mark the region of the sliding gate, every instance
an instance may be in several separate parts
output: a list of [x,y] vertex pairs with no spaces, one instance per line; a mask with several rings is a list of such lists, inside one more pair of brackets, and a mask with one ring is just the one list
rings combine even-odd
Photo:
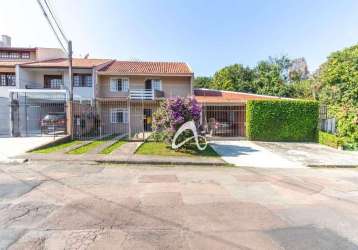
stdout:
[[245,105],[223,105],[203,104],[203,113],[202,122],[204,129],[209,136],[228,137],[245,137],[246,123],[246,110]]

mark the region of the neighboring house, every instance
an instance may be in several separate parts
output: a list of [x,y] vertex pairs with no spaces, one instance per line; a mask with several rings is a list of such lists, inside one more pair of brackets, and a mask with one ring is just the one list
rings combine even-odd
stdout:
[[9,95],[10,91],[20,88],[20,84],[19,67],[22,64],[32,62],[38,60],[45,60],[50,58],[63,56],[63,52],[59,49],[37,48],[17,48],[11,47],[11,38],[7,36],[3,36],[0,46],[0,117],[1,121],[6,121],[0,123],[0,135],[5,135],[9,134],[10,128],[10,122],[6,122],[10,120],[10,110]]
[[[40,120],[47,114],[53,112],[65,112],[65,103],[69,92],[68,61],[65,54],[61,49],[55,48],[25,48],[11,47],[11,39],[7,36],[3,36],[0,46],[0,119],[5,122],[0,123],[0,135],[7,135],[9,134],[18,136],[31,134],[40,132]],[[98,69],[112,62],[112,60],[106,59],[91,59],[73,58],[73,86],[74,100],[94,100],[94,88],[97,77],[96,73]]]

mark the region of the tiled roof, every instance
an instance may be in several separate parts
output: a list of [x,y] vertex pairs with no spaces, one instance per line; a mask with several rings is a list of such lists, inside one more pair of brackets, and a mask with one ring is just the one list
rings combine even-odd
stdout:
[[0,61],[0,67],[14,67],[19,64],[27,63],[30,61],[26,60],[28,61],[19,60],[13,61],[8,60],[10,61]]
[[[59,68],[68,67],[68,59],[66,58],[57,58],[59,59],[54,59],[42,61],[33,62],[24,64],[22,64],[22,67],[42,67]],[[92,68],[109,62],[112,60],[106,59],[89,59],[77,58],[73,58],[73,59],[72,63],[74,68]]]
[[224,103],[228,104],[237,103],[244,103],[249,100],[271,99],[277,99],[280,97],[262,95],[246,93],[241,92],[225,91],[214,90],[204,89],[195,89],[194,91],[195,99],[200,103],[206,103],[219,104]]
[[158,74],[179,75],[190,75],[193,73],[190,68],[186,63],[180,62],[155,62],[133,61],[114,61],[113,63],[101,69],[100,72],[104,74],[124,74],[122,75],[129,74]]
[[25,51],[27,52],[34,51],[32,52],[36,51],[36,48],[32,48],[18,47],[0,47],[0,51],[17,51],[21,52]]

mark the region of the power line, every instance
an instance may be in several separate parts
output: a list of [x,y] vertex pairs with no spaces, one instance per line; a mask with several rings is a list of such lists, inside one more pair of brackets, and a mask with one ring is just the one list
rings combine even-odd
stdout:
[[44,0],[45,5],[46,3],[47,8],[49,11],[49,12],[53,19],[57,27],[65,41],[68,42],[68,40],[63,31],[61,26],[58,21],[56,15],[55,16],[54,12],[49,5],[47,1],[48,0]]
[[66,48],[63,44],[58,34],[57,34],[56,30],[48,16],[40,0],[37,0],[38,3],[44,15],[52,30],[61,46],[66,53],[68,53],[68,52]]

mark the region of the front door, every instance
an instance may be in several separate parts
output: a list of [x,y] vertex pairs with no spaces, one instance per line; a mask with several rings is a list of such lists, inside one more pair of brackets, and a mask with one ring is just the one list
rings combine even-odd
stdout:
[[144,122],[143,120],[144,124],[144,131],[152,131],[152,110],[150,109],[144,109]]

